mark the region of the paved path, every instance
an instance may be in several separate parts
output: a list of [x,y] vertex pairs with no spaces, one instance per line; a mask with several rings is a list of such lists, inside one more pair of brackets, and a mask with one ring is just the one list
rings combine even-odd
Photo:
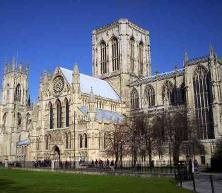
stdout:
[[[202,174],[198,174],[200,175],[196,175],[195,180],[196,187],[196,191],[199,193],[212,193],[211,185],[210,181],[209,174],[208,175]],[[212,174],[213,178],[214,189],[214,193],[222,193],[222,174]],[[182,186],[187,189],[193,190],[193,182],[191,181],[185,181]]]

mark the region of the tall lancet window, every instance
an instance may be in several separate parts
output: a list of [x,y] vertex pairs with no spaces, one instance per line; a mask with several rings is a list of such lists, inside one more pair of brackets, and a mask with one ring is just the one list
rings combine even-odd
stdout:
[[139,95],[136,89],[134,88],[131,93],[131,108],[134,109],[138,109],[139,107]]
[[62,109],[61,102],[58,98],[56,102],[57,117],[57,128],[61,128],[62,126]]
[[173,86],[172,82],[168,81],[167,80],[163,86],[162,92],[163,102],[165,104],[171,105],[174,104],[173,88]]
[[139,75],[143,75],[143,69],[144,65],[143,56],[144,46],[143,42],[140,42],[139,45]]
[[53,129],[54,124],[53,121],[54,121],[53,118],[53,107],[51,102],[49,102],[49,128],[52,129]]
[[130,60],[131,68],[131,72],[134,72],[135,65],[134,67],[135,64],[134,63],[135,58],[134,57],[135,54],[134,53],[135,47],[134,49],[135,45],[135,41],[133,37],[131,37],[130,42]]
[[107,57],[106,44],[103,40],[100,44],[100,48],[101,54],[100,52],[101,57],[100,62],[101,60],[101,74],[107,73]]
[[67,98],[65,98],[65,121],[66,125],[65,123],[66,127],[69,127],[69,102]]
[[154,106],[155,106],[155,92],[153,86],[149,85],[147,85],[145,89],[145,98],[147,102],[147,104],[149,107]]
[[195,108],[197,123],[197,134],[200,140],[201,139],[210,139],[214,138],[213,122],[212,109],[212,98],[210,88],[210,79],[209,74],[206,69],[202,68],[204,67],[198,66],[194,73],[193,79],[194,95],[195,104]]
[[112,67],[113,71],[119,70],[119,46],[118,41],[116,37],[113,37],[112,40]]
[[15,101],[21,101],[21,85],[19,84],[17,84],[15,91]]

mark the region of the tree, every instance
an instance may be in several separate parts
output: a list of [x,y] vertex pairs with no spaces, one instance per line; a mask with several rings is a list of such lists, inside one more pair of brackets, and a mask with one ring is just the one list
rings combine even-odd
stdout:
[[176,109],[169,111],[165,111],[164,114],[164,126],[166,139],[168,140],[169,144],[169,151],[170,165],[172,165],[172,159],[173,157],[173,162],[175,166],[178,163],[180,154],[180,148],[184,140],[187,140],[187,114],[185,110],[176,108]]
[[119,164],[122,168],[122,162],[123,156],[127,155],[128,148],[127,144],[128,144],[129,131],[129,127],[126,122],[122,123],[114,123],[112,126],[111,130],[104,133],[105,137],[105,145],[104,143],[105,148],[105,152],[107,156],[114,157],[115,159],[115,164],[116,168]]
[[222,171],[222,163],[221,165],[222,161],[222,139],[218,139],[220,140],[217,140],[216,145],[216,149],[212,158],[211,159],[211,169],[214,171]]

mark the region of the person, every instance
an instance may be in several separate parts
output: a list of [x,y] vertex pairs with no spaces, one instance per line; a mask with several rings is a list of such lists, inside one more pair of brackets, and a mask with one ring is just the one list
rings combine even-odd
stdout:
[[197,160],[195,158],[194,163],[194,170],[197,174],[199,171],[199,165]]
[[192,179],[193,169],[193,165],[192,160],[190,157],[188,164],[188,170],[189,178]]

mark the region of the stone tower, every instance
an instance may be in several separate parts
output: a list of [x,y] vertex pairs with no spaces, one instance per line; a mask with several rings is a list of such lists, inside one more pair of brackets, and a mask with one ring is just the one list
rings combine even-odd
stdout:
[[129,90],[127,86],[131,80],[143,77],[144,76],[150,76],[151,72],[151,68],[150,45],[149,32],[141,28],[130,22],[126,19],[121,19],[116,22],[98,29],[94,30],[92,36],[92,59],[93,67],[92,71],[94,76],[108,81],[116,91],[121,97],[123,101],[129,101]]
[[21,141],[26,130],[26,108],[28,105],[28,101],[29,97],[28,92],[28,68],[21,65],[17,65],[17,63],[14,59],[10,64],[5,65],[2,86],[2,92],[1,97],[2,95],[1,103],[2,109],[1,126],[1,133],[3,142],[1,149],[2,153],[5,157],[5,159],[12,160],[16,159],[16,144]]

